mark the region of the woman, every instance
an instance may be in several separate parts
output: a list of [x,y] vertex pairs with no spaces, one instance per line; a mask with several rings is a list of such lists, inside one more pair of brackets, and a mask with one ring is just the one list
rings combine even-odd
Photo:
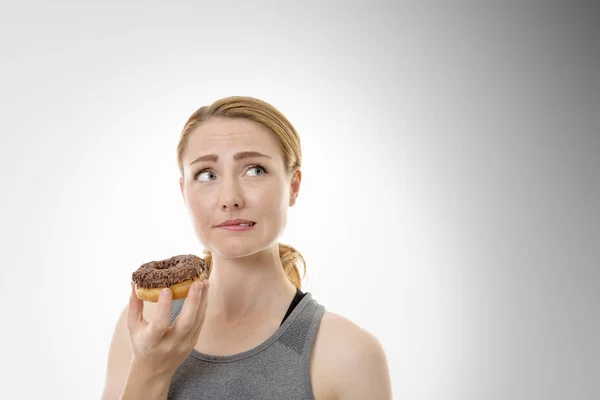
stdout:
[[196,234],[203,247],[210,274],[209,281],[194,283],[186,300],[172,300],[168,288],[157,303],[144,303],[136,297],[133,286],[129,302],[118,321],[110,347],[103,399],[310,399],[371,400],[391,398],[391,386],[386,357],[377,339],[347,319],[327,311],[310,294],[301,292],[298,264],[305,264],[302,256],[292,247],[277,242],[286,225],[287,209],[295,204],[301,185],[301,153],[299,137],[290,122],[272,106],[258,99],[247,97],[229,97],[197,110],[185,124],[177,150],[181,192]]

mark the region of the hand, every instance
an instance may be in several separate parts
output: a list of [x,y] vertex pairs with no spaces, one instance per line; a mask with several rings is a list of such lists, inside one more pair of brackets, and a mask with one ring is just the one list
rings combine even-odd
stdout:
[[209,281],[197,282],[192,284],[182,310],[170,328],[169,324],[172,307],[172,292],[168,289],[164,290],[159,297],[156,314],[151,322],[147,322],[143,317],[144,301],[138,298],[133,283],[129,304],[127,325],[133,354],[132,367],[140,369],[140,373],[153,378],[170,378],[179,366],[186,358],[196,344],[204,320],[207,303]]

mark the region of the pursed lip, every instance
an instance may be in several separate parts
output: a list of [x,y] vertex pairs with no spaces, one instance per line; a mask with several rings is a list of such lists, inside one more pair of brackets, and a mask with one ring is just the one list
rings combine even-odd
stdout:
[[232,226],[236,226],[242,224],[250,224],[250,226],[257,224],[253,221],[242,219],[230,219],[216,226],[217,227]]

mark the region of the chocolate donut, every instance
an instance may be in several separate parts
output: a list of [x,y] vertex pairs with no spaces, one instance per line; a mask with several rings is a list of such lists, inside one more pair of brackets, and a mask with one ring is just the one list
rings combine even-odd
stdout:
[[154,302],[159,300],[160,291],[164,288],[170,288],[173,294],[173,299],[177,299],[187,297],[189,288],[194,280],[206,279],[206,265],[203,259],[197,256],[191,255],[177,255],[164,260],[147,262],[141,265],[136,271],[132,273],[132,280],[136,285],[136,294],[141,299]]

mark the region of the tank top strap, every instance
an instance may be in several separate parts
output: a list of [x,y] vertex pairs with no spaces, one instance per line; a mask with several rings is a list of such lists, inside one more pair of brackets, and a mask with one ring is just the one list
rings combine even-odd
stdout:
[[318,303],[312,297],[308,292],[305,297],[282,326],[283,333],[279,336],[277,341],[292,350],[299,356],[303,358],[310,357],[312,346],[314,341],[321,317],[324,311],[324,307]]

